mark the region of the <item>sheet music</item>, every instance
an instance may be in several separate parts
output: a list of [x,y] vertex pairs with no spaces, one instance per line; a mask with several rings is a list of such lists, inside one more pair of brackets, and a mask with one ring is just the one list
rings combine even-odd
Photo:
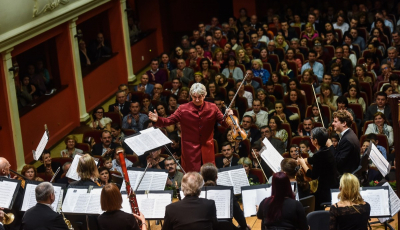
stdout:
[[[79,160],[82,156],[83,155],[76,154],[67,173],[66,176],[67,177],[76,181],[79,181],[80,179],[80,178],[77,172],[77,168],[78,166]],[[96,165],[98,164],[98,160],[97,158],[93,158],[95,161]]]
[[0,207],[9,209],[12,201],[13,196],[15,192],[16,188],[18,184],[19,183],[15,182],[3,180],[4,181],[0,181]]
[[33,152],[33,156],[34,160],[39,160],[40,157],[47,144],[48,140],[47,129],[44,133],[44,134],[41,139],[36,149],[37,150]]
[[[21,211],[25,212],[29,209],[36,205],[37,201],[36,202],[36,197],[35,190],[38,185],[37,184],[33,184],[27,183],[25,187],[25,194],[24,199],[22,203]],[[53,186],[55,199],[51,206],[55,212],[56,210],[57,212],[57,207],[60,199],[60,195],[62,192],[62,190],[60,186]]]
[[233,186],[234,191],[234,195],[241,194],[241,187],[244,186],[248,186],[250,185],[244,168],[238,168],[233,170],[218,172],[218,176],[217,183],[219,185],[229,186]]
[[262,200],[266,198],[271,196],[271,191],[272,191],[271,187],[266,187],[268,188],[263,188],[246,190],[242,190],[243,208],[245,218],[246,217],[248,217],[253,216],[257,214],[256,207],[256,205],[259,206]]
[[145,218],[154,219],[163,219],[165,215],[165,211],[167,204],[168,206],[171,202],[171,194],[169,193],[153,193],[148,194],[136,194],[136,198],[138,203],[139,210],[147,217]]
[[130,205],[129,199],[127,195],[128,194],[121,194],[122,198],[122,206],[121,210],[127,213],[132,214],[132,209]]
[[282,171],[280,166],[281,162],[283,159],[282,155],[274,148],[267,138],[264,138],[263,142],[264,146],[260,154],[261,158],[264,160],[274,173]]
[[[370,215],[371,217],[382,216],[390,216],[389,203],[389,198],[387,192],[387,190],[381,189],[360,190],[360,194],[364,200],[364,201],[369,203],[371,207]],[[336,192],[332,192],[332,204],[339,202],[339,201],[338,197],[339,191],[334,191]]]
[[220,219],[227,219],[231,218],[230,212],[231,200],[231,190],[207,190],[207,199],[216,201],[215,202],[215,204],[217,212],[217,218]]
[[[389,184],[387,181],[386,183],[381,186],[387,186],[389,189],[389,196],[391,211],[390,210],[392,218],[396,213],[398,213],[400,210],[400,200],[399,198],[392,188]],[[378,218],[381,223],[384,223],[385,221],[391,219],[389,218]]]
[[370,158],[375,165],[383,176],[384,178],[390,171],[391,167],[389,162],[385,159],[381,153],[373,143],[371,141],[370,146],[371,144]]
[[63,212],[68,213],[73,213],[74,211],[74,209],[80,195],[87,194],[87,189],[69,188],[71,189],[68,189],[63,203],[62,208]]
[[101,193],[102,189],[93,189],[90,194],[90,199],[87,206],[85,214],[86,213],[93,213],[95,214],[102,213],[100,201],[101,197]]
[[130,137],[126,138],[124,141],[132,150],[134,152],[139,156],[150,150],[155,149],[164,145],[171,143],[171,140],[164,135],[164,133],[162,133],[160,129],[155,129],[152,127],[149,128],[141,131],[139,135],[137,135]]
[[[140,191],[144,191],[148,190],[155,191],[163,191],[168,177],[168,173],[164,171],[147,171],[137,190]],[[134,191],[139,183],[140,179],[143,174],[143,171],[128,170],[128,176],[131,183],[131,186]],[[121,186],[121,192],[126,191],[126,186]]]

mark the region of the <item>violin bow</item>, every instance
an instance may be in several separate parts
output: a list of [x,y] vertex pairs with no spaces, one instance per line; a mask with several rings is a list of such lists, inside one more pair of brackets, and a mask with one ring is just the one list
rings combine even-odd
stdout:
[[[244,84],[245,79],[246,80],[248,74],[247,72],[243,79],[235,94],[230,103],[228,107],[229,108],[230,108],[236,97],[238,93],[238,92],[243,84]],[[226,117],[227,113],[227,111],[226,109],[224,116],[222,117]]]
[[315,99],[316,104],[318,109],[321,121],[322,124],[324,128],[325,128],[321,112],[318,101],[317,100],[316,94],[315,91],[313,84],[311,84],[313,91]]
[[253,152],[254,157],[257,161],[259,165],[261,170],[262,170],[264,176],[265,176],[267,183],[269,183],[269,181],[261,165],[261,164],[256,155],[254,149],[252,149],[252,154]]

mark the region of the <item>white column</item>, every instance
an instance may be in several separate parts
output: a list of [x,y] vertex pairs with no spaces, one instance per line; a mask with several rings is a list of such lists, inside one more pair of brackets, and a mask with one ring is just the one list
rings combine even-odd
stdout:
[[23,145],[22,134],[21,130],[19,113],[16,92],[16,88],[14,79],[14,75],[13,71],[8,70],[13,67],[12,60],[11,51],[14,49],[12,48],[3,52],[2,51],[3,63],[3,75],[5,76],[6,88],[7,92],[8,108],[4,113],[9,113],[10,121],[11,119],[11,124],[13,139],[15,154],[17,165],[17,169],[20,170],[25,164],[24,152]]
[[74,65],[74,72],[76,87],[77,96],[79,109],[80,121],[83,122],[87,121],[90,117],[86,110],[85,98],[84,91],[82,75],[81,68],[79,53],[79,49],[78,40],[75,36],[77,34],[76,23],[76,22],[78,18],[73,18],[69,23],[70,34],[70,38],[72,46],[72,50],[73,54],[72,56]]
[[124,41],[125,49],[126,60],[128,77],[128,82],[133,82],[136,78],[133,71],[132,61],[131,50],[129,32],[129,28],[127,19],[126,4],[126,0],[120,0],[120,4],[122,25],[122,29]]

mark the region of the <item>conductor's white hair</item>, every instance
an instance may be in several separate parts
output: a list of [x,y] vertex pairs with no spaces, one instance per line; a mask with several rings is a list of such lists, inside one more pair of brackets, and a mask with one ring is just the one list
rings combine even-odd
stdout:
[[206,96],[207,94],[207,93],[206,89],[204,85],[200,83],[195,83],[191,86],[190,90],[190,94],[191,96],[195,94]]

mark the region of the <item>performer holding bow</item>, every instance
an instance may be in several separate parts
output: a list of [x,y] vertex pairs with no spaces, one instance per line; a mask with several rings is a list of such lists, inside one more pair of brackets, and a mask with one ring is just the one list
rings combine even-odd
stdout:
[[[224,120],[224,116],[215,104],[204,101],[205,97],[207,94],[205,86],[200,83],[194,83],[190,90],[190,94],[192,101],[188,103],[180,105],[176,111],[168,118],[159,117],[156,111],[152,112],[149,112],[149,119],[154,122],[156,126],[161,127],[168,126],[180,122],[182,131],[181,137],[182,139],[182,167],[186,172],[193,171],[199,172],[202,164],[210,162],[215,164],[215,158],[213,136],[215,122],[219,122],[222,126],[227,126]],[[228,109],[227,115],[231,115],[233,114],[232,110]]]

